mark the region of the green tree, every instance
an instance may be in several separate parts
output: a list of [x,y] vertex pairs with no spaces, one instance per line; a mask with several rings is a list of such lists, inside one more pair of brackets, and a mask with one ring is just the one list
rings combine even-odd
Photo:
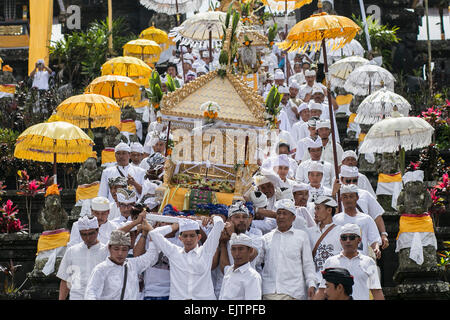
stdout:
[[[395,26],[391,27],[387,25],[383,25],[379,24],[377,20],[374,20],[372,16],[367,16],[367,22],[368,30],[373,51],[374,55],[381,55],[383,58],[383,67],[389,70],[392,70],[392,47],[394,43],[398,43],[401,39],[397,37],[396,33],[399,28]],[[366,35],[364,31],[364,27],[362,19],[352,14],[352,18],[359,26],[363,31],[359,34],[356,35],[355,39],[359,41],[366,51],[368,50],[367,46]]]
[[[96,21],[92,23],[86,31],[75,32],[65,35],[64,39],[53,43],[50,47],[50,51],[51,59],[56,60],[62,71],[62,77],[71,83],[76,92],[82,90],[91,80],[100,75],[100,69],[102,65],[107,59],[109,55],[108,40],[110,33],[108,29],[108,20],[104,21]],[[122,46],[128,41],[137,37],[130,32],[123,17],[113,20],[112,32],[113,38],[113,51],[118,55],[122,55]]]

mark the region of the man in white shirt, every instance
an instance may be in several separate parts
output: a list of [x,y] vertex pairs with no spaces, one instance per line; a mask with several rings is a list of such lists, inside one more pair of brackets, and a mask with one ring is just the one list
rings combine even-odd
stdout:
[[[262,175],[254,175],[254,182],[258,190],[253,192],[255,195],[250,194],[250,199],[254,204],[255,216],[252,222],[252,226],[260,230],[264,234],[268,233],[276,227],[276,213],[274,209],[274,205],[276,200],[275,193],[275,187],[273,182],[269,180],[266,176]],[[261,199],[257,203],[255,199]]]
[[315,211],[314,213],[317,224],[307,229],[307,231],[312,248],[313,258],[315,264],[317,280],[319,282],[321,278],[320,274],[323,269],[323,265],[328,257],[338,254],[342,249],[339,239],[341,227],[334,224],[332,219],[337,209],[337,203],[331,196],[319,196],[315,202]]
[[111,221],[121,216],[121,214],[118,203],[117,197],[117,193],[118,189],[125,188],[128,186],[127,179],[124,177],[118,176],[120,177],[110,178],[108,180],[108,184],[110,192],[111,195],[113,199],[114,200],[110,202],[110,211],[108,216],[108,220]]
[[309,138],[314,141],[318,140],[316,126],[317,120],[314,118],[310,118],[308,121],[295,128],[295,134],[296,136],[295,141],[297,141],[297,149],[295,153],[295,160],[300,164],[303,159],[305,154],[308,153],[306,143]]
[[[352,296],[354,300],[370,300],[369,291],[372,295],[374,300],[384,300],[384,297],[378,276],[377,267],[373,259],[359,252],[358,245],[361,241],[361,231],[358,225],[351,223],[343,225],[340,234],[340,240],[343,251],[337,255],[328,258],[325,262],[324,269],[331,268],[343,268],[347,269],[354,279],[353,292]],[[324,293],[325,289],[325,281],[323,278],[314,299],[315,300],[323,300],[325,297]]]
[[112,223],[116,224],[118,228],[122,227],[126,222],[131,221],[131,211],[137,200],[137,197],[135,192],[131,190],[127,189],[117,189],[117,202],[120,212],[120,216],[111,221]]
[[31,73],[30,74],[30,78],[34,79],[33,80],[32,87],[35,88],[39,90],[48,90],[49,86],[48,82],[51,74],[52,74],[52,70],[47,66],[46,66],[44,61],[43,59],[39,59],[36,63],[35,67]]
[[114,201],[110,192],[109,193],[108,180],[110,178],[114,178],[120,176],[127,178],[127,183],[134,188],[138,195],[140,195],[142,191],[142,186],[144,179],[145,174],[145,170],[141,168],[136,167],[129,165],[131,148],[125,143],[121,142],[115,148],[115,155],[117,163],[116,165],[105,169],[102,173],[100,185],[98,195],[107,198],[111,201]]
[[277,217],[276,215],[277,228],[263,236],[263,244],[259,260],[264,266],[262,274],[262,279],[263,299],[268,300],[305,300],[313,297],[315,290],[315,271],[314,264],[311,253],[311,249],[307,235],[304,231],[294,228],[292,225],[296,217],[296,209],[293,201],[289,199],[284,199],[276,202]]
[[299,121],[296,122],[291,128],[291,132],[290,132],[295,141],[297,141],[303,138],[303,132],[304,132],[301,128],[302,124],[303,124],[307,123],[311,116],[310,115],[309,105],[308,104],[303,102],[297,108],[299,116]]
[[358,190],[357,186],[353,184],[348,185],[344,185],[340,188],[340,192],[344,211],[335,215],[333,218],[333,222],[338,225],[343,225],[350,223],[358,225],[361,230],[361,239],[360,246],[358,248],[364,255],[369,255],[369,246],[378,260],[381,256],[380,245],[382,242],[376,225],[373,219],[368,215],[359,211],[357,208],[358,194]]
[[135,167],[139,167],[140,164],[143,159],[143,154],[144,150],[142,144],[141,144],[138,142],[134,142],[130,144],[130,157],[131,163],[129,164]]
[[[342,165],[345,165],[351,167],[357,167],[358,163],[358,157],[354,150],[346,150],[342,155]],[[358,180],[357,182],[358,188],[363,189],[369,192],[372,196],[376,198],[376,195],[374,190],[369,180],[365,175],[360,172],[358,172]]]
[[313,86],[317,86],[321,87],[325,95],[326,93],[326,87],[320,83],[316,83],[316,71],[312,70],[306,70],[304,73],[306,82],[304,85],[300,86],[299,93],[298,97],[304,101],[304,102],[308,102],[313,99],[312,98],[312,94]]
[[[233,259],[233,264],[228,261],[221,262],[221,268],[224,275],[219,297],[219,300],[260,300],[262,296],[262,282],[260,274],[251,266],[250,259],[256,249],[251,238],[243,233],[239,234],[233,233],[230,239],[231,254]],[[223,253],[224,260],[228,259],[228,254]]]
[[325,300],[353,300],[352,296],[353,292],[354,279],[347,269],[343,268],[328,268],[321,272],[322,276],[325,281],[325,287],[323,292]]
[[[144,254],[138,257],[132,258],[127,258],[131,245],[131,235],[120,230],[116,230],[111,233],[111,238],[108,244],[109,256],[106,260],[96,266],[92,272],[87,285],[85,296],[85,300],[138,300],[139,296],[139,284],[138,275],[157,261],[158,255],[157,249],[152,244],[150,249]],[[149,231],[153,229],[141,215],[138,222],[142,224],[142,230]]]
[[[319,136],[322,142],[323,149],[321,159],[333,165],[333,172],[334,170],[334,157],[331,133],[331,125],[329,120],[321,120],[316,122],[316,129]],[[339,166],[341,163],[342,155],[344,151],[337,140],[336,145],[337,161]],[[309,153],[305,153],[303,160],[311,159]]]
[[312,163],[319,162],[323,165],[323,172],[322,185],[328,188],[331,188],[331,184],[334,177],[335,176],[333,166],[329,162],[321,160],[323,147],[320,138],[314,141],[309,138],[305,140],[305,147],[310,155],[310,159],[301,162],[297,169],[295,179],[297,182],[301,182],[308,183],[309,181],[308,177],[309,167]]
[[308,178],[309,182],[308,191],[309,189],[308,207],[310,210],[314,208],[313,204],[318,197],[323,195],[327,195],[331,196],[332,192],[330,188],[323,186],[322,181],[323,177],[324,167],[322,163],[316,161],[311,164],[308,169]]
[[[385,227],[384,221],[382,216],[384,212],[384,210],[377,200],[368,191],[358,188],[358,194],[357,209],[361,212],[369,215],[374,220],[377,227],[381,235],[382,241],[382,249],[387,248],[389,244],[388,237]],[[350,167],[342,164],[340,175],[340,183],[334,183],[332,195],[335,196],[341,185],[348,185],[350,184],[357,185],[358,181],[358,169],[356,166]]]
[[59,290],[59,300],[65,300],[69,294],[69,300],[83,300],[84,298],[87,282],[93,269],[96,265],[105,260],[108,255],[107,246],[101,243],[98,239],[99,228],[97,218],[92,216],[84,216],[78,219],[78,228],[82,242],[68,248],[65,253],[58,270],[57,277],[61,279]]
[[[304,183],[295,183],[292,188],[292,191],[296,208],[296,218],[294,222],[294,226],[305,231],[307,227],[311,227],[316,225],[314,218],[311,211],[314,207],[308,205],[309,193],[309,185]],[[304,226],[301,225],[301,222],[304,222]]]
[[[111,232],[116,229],[117,229],[117,225],[108,220],[110,209],[110,202],[107,198],[103,197],[97,197],[91,200],[91,214],[97,218],[98,223],[99,227],[98,240],[102,243],[106,245],[110,238]],[[78,225],[78,221],[73,223],[70,235],[70,240],[66,247],[70,247],[79,243],[83,241],[80,235],[80,231]]]
[[[195,221],[190,219],[179,219],[179,223],[175,223],[170,226],[159,227],[150,232],[151,239],[159,249],[169,258],[170,266],[170,300],[184,300],[188,299],[199,300],[216,300],[211,275],[212,260],[216,252],[224,225],[223,219],[219,216],[213,215],[213,227],[209,233],[207,239],[201,247],[198,243],[201,237],[199,224]],[[180,239],[185,247],[181,248],[167,240],[164,236],[169,233],[179,229],[180,233]]]

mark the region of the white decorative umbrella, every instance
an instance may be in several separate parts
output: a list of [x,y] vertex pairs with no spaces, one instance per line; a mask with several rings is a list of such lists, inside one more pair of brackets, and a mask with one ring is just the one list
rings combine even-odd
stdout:
[[372,124],[376,123],[392,113],[394,106],[396,106],[399,113],[407,117],[412,106],[409,103],[404,97],[386,89],[387,88],[383,88],[366,97],[359,106],[357,110],[357,115],[354,120],[357,123],[368,124]]
[[179,14],[183,14],[191,12],[198,11],[202,4],[202,0],[140,0],[140,4],[144,6],[149,10],[153,10],[159,13],[164,13],[170,15]]
[[329,67],[330,82],[332,88],[339,87],[344,87],[346,80],[350,74],[354,70],[358,67],[369,64],[369,60],[359,56],[352,56],[350,57],[344,58],[334,63]]
[[[326,44],[331,48],[327,50],[328,56],[327,54],[328,60],[329,61],[338,61],[343,58],[350,57],[364,57],[364,49],[360,43],[356,40],[354,38],[351,42],[345,45],[341,48],[336,50],[332,50],[333,45],[335,44],[331,40]],[[323,55],[321,52],[319,59],[319,63],[323,63]]]
[[174,43],[180,41],[180,45],[184,45],[194,47],[207,47],[209,43],[215,47],[221,43],[223,34],[223,28],[227,13],[218,11],[209,11],[207,12],[199,13],[186,20],[179,26],[172,29],[169,34],[169,37],[173,38]]
[[368,132],[362,144],[359,149],[359,153],[372,153],[395,152],[402,148],[406,151],[428,146],[432,141],[432,137],[434,129],[428,122],[421,118],[417,117],[402,116],[398,111],[393,111],[391,118],[386,118],[373,125]]
[[364,65],[357,68],[352,72],[351,72],[346,81],[344,87],[345,90],[355,95],[365,96],[370,94],[375,91],[385,87],[389,90],[394,91],[394,85],[395,79],[391,73],[387,70],[383,68],[376,65],[368,64],[369,65]]

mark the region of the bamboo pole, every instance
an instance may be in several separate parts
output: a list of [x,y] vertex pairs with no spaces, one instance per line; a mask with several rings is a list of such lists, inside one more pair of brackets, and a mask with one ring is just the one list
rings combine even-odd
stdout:
[[434,96],[433,95],[432,75],[431,62],[432,61],[431,54],[431,43],[430,39],[429,20],[429,12],[428,8],[429,8],[428,4],[428,0],[425,0],[425,9],[426,19],[427,35],[428,55],[428,72],[427,79],[429,83],[430,97]]

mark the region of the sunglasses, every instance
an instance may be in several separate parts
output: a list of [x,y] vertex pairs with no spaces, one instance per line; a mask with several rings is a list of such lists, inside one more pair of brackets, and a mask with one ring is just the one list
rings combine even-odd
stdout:
[[351,241],[355,240],[358,237],[360,236],[354,235],[341,235],[340,238],[343,241],[351,240]]
[[347,183],[352,183],[356,184],[358,182],[358,178],[354,178],[356,179],[345,179],[344,182]]

